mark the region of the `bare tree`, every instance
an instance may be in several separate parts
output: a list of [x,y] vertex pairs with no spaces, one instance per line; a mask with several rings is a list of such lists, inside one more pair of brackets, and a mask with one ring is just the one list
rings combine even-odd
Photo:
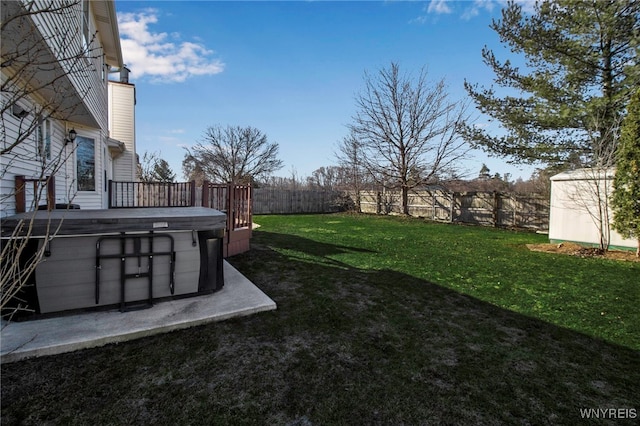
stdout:
[[571,201],[587,214],[591,219],[598,233],[600,250],[604,251],[608,250],[610,241],[611,223],[611,210],[610,201],[613,189],[614,169],[616,161],[616,151],[620,135],[620,126],[622,118],[618,117],[606,127],[598,117],[593,117],[591,121],[589,136],[594,155],[592,164],[588,167],[583,169],[582,179],[576,180],[574,191],[570,196]]
[[328,166],[326,167],[322,166],[311,173],[306,179],[308,187],[329,191],[333,191],[338,186],[341,171],[339,167],[335,166]]
[[207,128],[204,137],[204,141],[187,150],[183,165],[184,170],[201,170],[209,179],[220,182],[243,183],[248,183],[255,179],[260,179],[281,168],[283,164],[277,157],[278,153],[278,144],[269,142],[266,135],[256,128],[250,127],[230,126],[224,127],[216,126]]
[[[95,65],[102,55],[94,42],[95,34],[82,34],[78,24],[80,1],[34,1],[1,1],[2,70],[0,116],[0,180],[4,183],[1,198],[3,216],[7,214],[6,206],[12,206],[17,191],[28,193],[32,210],[36,208],[48,198],[47,189],[54,176],[63,169],[65,163],[73,154],[74,144],[57,145],[53,140],[62,139],[60,123],[83,113],[83,100],[92,88],[72,87],[71,76],[82,76],[96,71]],[[2,315],[8,317],[26,308],[18,296],[41,260],[46,249],[46,243],[34,249],[31,242],[33,217],[20,222],[10,235],[3,235],[0,272],[1,306]],[[5,190],[17,165],[27,166],[32,173],[28,178],[33,184],[32,188],[11,186],[11,190]],[[50,36],[36,29],[36,22],[48,20],[59,23]],[[46,242],[55,235],[57,229],[50,227],[42,238]],[[70,200],[74,191],[68,188]],[[68,96],[71,91],[80,96]],[[52,15],[61,19],[50,20]]]
[[138,173],[140,181],[145,182],[166,182],[170,183],[175,181],[175,174],[166,160],[161,157],[161,153],[146,151],[143,155],[142,160],[138,165]]
[[412,189],[433,182],[442,170],[449,169],[469,151],[466,145],[457,133],[462,123],[468,120],[466,104],[449,101],[444,79],[430,84],[424,68],[415,79],[410,75],[401,74],[398,64],[392,63],[388,68],[382,68],[374,77],[365,72],[365,87],[356,98],[358,110],[349,129],[361,143],[363,164],[369,174],[377,178],[387,188],[401,188],[402,213],[408,214],[408,192]]
[[335,155],[339,163],[347,172],[348,177],[347,181],[351,190],[354,192],[356,212],[361,212],[361,193],[365,179],[366,169],[364,163],[364,149],[361,142],[353,131],[348,136],[344,137],[338,145]]

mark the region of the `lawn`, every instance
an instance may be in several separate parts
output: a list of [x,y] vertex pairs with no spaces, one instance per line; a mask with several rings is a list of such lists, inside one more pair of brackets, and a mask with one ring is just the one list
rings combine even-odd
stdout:
[[430,223],[409,218],[342,215],[258,216],[251,251],[229,261],[278,303],[278,310],[130,342],[2,366],[2,424],[400,424],[576,424],[582,422],[580,409],[620,409],[615,415],[631,417],[640,415],[640,263],[530,252],[524,244],[546,242],[545,236],[504,230]]

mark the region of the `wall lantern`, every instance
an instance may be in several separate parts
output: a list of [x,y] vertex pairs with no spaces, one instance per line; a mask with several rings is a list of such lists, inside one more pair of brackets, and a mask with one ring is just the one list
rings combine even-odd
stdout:
[[68,143],[72,143],[75,141],[77,134],[77,133],[74,128],[69,131],[68,138],[65,139],[65,147]]
[[25,109],[18,105],[14,104],[12,107],[12,111],[13,115],[21,119],[23,119],[29,115],[29,111],[25,110]]

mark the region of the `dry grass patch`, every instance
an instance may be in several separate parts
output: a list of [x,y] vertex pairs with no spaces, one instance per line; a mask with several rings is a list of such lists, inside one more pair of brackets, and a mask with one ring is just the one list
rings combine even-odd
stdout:
[[571,242],[565,242],[557,244],[546,243],[538,244],[527,244],[526,246],[532,251],[563,254],[581,257],[594,257],[612,260],[619,260],[636,262],[640,262],[640,258],[633,251],[619,250],[612,250],[604,251],[598,248],[592,247],[587,247]]

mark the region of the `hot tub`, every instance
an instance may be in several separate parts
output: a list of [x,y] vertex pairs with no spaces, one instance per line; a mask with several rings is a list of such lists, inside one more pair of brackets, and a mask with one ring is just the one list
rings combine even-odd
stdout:
[[[22,213],[2,220],[2,236],[5,240],[22,221],[33,221],[33,228],[29,240],[30,253],[44,246],[45,255],[30,279],[31,289],[26,292],[30,308],[41,314],[115,305],[122,310],[152,306],[158,299],[202,294],[219,290],[225,284],[222,272],[222,244],[227,216],[220,211],[203,207],[159,207],[98,210],[59,210]],[[55,237],[47,239],[45,235],[53,233]],[[26,236],[25,232],[19,232],[18,238]]]

